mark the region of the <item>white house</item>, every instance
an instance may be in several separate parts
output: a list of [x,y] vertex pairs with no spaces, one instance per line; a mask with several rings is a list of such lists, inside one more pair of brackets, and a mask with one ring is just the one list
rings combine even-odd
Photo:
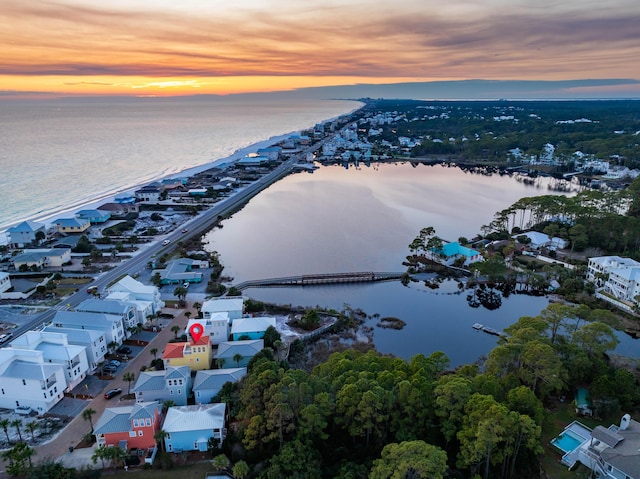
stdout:
[[230,320],[227,312],[219,312],[210,314],[208,318],[190,318],[187,324],[186,329],[187,336],[189,341],[193,340],[190,333],[191,326],[196,323],[202,326],[203,330],[203,335],[208,336],[212,345],[218,345],[220,342],[229,340],[230,330]]
[[227,297],[223,298],[211,299],[203,303],[201,309],[204,319],[209,319],[213,313],[227,312],[231,325],[235,319],[242,317],[244,300],[240,297]]
[[25,221],[15,226],[10,228],[6,231],[9,238],[9,246],[21,248],[36,241],[36,236],[40,231],[43,238],[46,236],[46,228],[44,224],[31,221]]
[[25,249],[22,253],[12,257],[12,261],[16,270],[20,269],[21,266],[30,267],[34,266],[40,268],[44,268],[48,267],[59,268],[71,261],[71,249],[65,248],[52,248],[50,249]]
[[50,332],[66,334],[69,344],[84,346],[89,366],[89,370],[95,370],[100,363],[103,362],[107,353],[107,343],[104,332],[96,330],[86,329],[62,328],[55,327],[52,323],[41,330],[44,332]]
[[40,414],[44,414],[63,398],[64,391],[67,386],[65,378],[65,367],[61,364],[45,361],[42,351],[29,350],[12,348],[1,348],[0,353],[0,408],[14,409],[18,407],[30,407]]
[[640,479],[640,423],[632,419],[626,413],[622,418],[619,426],[613,425],[608,428],[599,425],[591,431],[591,439],[580,447],[578,458],[581,463],[596,472],[597,477],[611,479]]
[[51,363],[61,364],[65,369],[65,374],[66,384],[65,392],[69,392],[85,378],[88,372],[89,368],[85,346],[70,344],[66,334],[57,332],[28,331],[15,339],[11,344],[11,348],[33,350],[42,352],[44,361]]
[[513,236],[514,240],[521,236],[524,236],[530,239],[529,246],[534,249],[539,249],[543,247],[549,246],[551,243],[551,238],[546,234],[534,231],[528,231],[530,232],[521,233]]
[[10,276],[8,273],[4,272],[0,272],[0,294],[7,291],[12,288],[12,285],[10,280]]
[[88,299],[81,302],[75,309],[76,311],[111,314],[121,316],[126,336],[130,336],[128,333],[130,328],[135,328],[139,321],[138,320],[137,307],[135,303],[115,300]]
[[113,342],[118,345],[122,344],[125,337],[122,321],[120,316],[100,313],[96,313],[73,311],[56,311],[51,323],[55,327],[60,328],[83,329],[95,330],[103,332],[108,345]]
[[588,259],[587,279],[592,282],[596,282],[597,276],[603,276],[607,275],[612,271],[618,269],[623,269],[640,268],[640,262],[634,260],[630,258],[626,258],[617,256],[602,256],[600,257],[592,257]]
[[164,302],[162,301],[159,289],[151,285],[145,285],[138,281],[127,275],[111,286],[107,290],[107,300],[117,300],[135,303],[138,311],[138,321],[144,323],[146,320],[147,316],[158,313],[164,306]]

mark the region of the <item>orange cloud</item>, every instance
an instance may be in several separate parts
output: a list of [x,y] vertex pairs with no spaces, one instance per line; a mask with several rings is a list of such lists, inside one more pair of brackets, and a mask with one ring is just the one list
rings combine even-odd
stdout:
[[637,60],[640,56],[637,28],[640,23],[640,3],[630,0],[617,0],[604,4],[589,0],[577,6],[541,0],[534,5],[524,0],[486,0],[474,3],[455,1],[442,5],[434,0],[406,0],[402,2],[380,2],[364,0],[291,1],[287,0],[237,0],[226,5],[208,1],[183,2],[119,0],[97,4],[74,0],[31,0],[27,2],[0,0],[0,77],[3,89],[27,89],[74,92],[130,93],[134,90],[219,92],[260,91],[363,81],[375,83],[423,79],[548,79],[637,77]]

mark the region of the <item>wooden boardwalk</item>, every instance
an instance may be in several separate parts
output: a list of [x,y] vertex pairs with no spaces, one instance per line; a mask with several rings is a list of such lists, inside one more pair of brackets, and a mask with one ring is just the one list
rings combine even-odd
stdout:
[[339,273],[317,274],[294,276],[245,281],[234,286],[237,290],[242,290],[253,287],[270,287],[303,286],[330,284],[353,283],[387,281],[400,279],[406,272],[353,272],[351,273]]

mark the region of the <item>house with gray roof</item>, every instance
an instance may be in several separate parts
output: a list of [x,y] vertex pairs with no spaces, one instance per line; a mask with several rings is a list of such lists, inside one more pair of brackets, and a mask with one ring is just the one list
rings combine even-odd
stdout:
[[56,327],[51,323],[41,330],[45,332],[53,332],[66,334],[69,344],[84,346],[90,370],[95,370],[101,362],[103,362],[107,353],[107,343],[104,332],[98,330],[88,329],[80,329]]
[[42,351],[44,361],[60,364],[65,368],[65,377],[66,383],[65,392],[69,392],[85,378],[89,369],[85,346],[69,344],[66,334],[58,332],[27,331],[11,342],[11,348]]
[[226,403],[216,403],[214,404],[202,404],[191,406],[177,406],[168,408],[163,426],[163,430],[168,434],[165,438],[165,451],[170,452],[197,451],[208,451],[209,439],[215,439],[220,445],[226,436],[227,412]]
[[640,479],[640,423],[632,418],[626,413],[622,418],[619,425],[612,425],[608,428],[599,425],[591,431],[591,437],[589,441],[581,445],[578,458],[580,462],[594,471],[598,477],[610,479]]
[[87,299],[78,304],[74,310],[78,311],[100,313],[118,315],[121,317],[126,336],[130,337],[130,328],[135,328],[138,322],[137,311],[136,304],[130,302],[115,300],[91,299]]
[[0,408],[13,409],[20,407],[29,407],[41,414],[46,413],[64,397],[64,391],[67,386],[65,375],[65,366],[58,363],[51,363],[45,360],[43,351],[13,348],[0,348]]
[[146,451],[156,451],[155,434],[160,430],[161,422],[161,405],[156,402],[145,402],[124,406],[106,408],[95,425],[94,432],[98,446],[107,446],[120,447],[128,451],[134,449]]
[[117,300],[130,302],[134,302],[137,306],[139,322],[145,323],[147,316],[158,313],[164,306],[159,289],[152,285],[146,285],[127,275],[111,286],[107,290],[107,300]]
[[71,250],[66,248],[52,248],[50,249],[26,249],[21,253],[11,258],[13,264],[15,269],[18,270],[21,268],[30,268],[34,267],[39,269],[51,267],[54,268],[60,268],[71,261]]
[[244,301],[242,297],[224,297],[222,298],[214,298],[203,302],[201,309],[204,319],[209,319],[213,313],[226,312],[230,320],[230,324],[236,319],[242,317]]
[[241,368],[229,368],[223,369],[201,370],[197,371],[194,381],[193,386],[194,399],[197,404],[207,404],[211,402],[214,397],[218,394],[224,385],[228,382],[234,383],[239,381],[247,374],[247,369],[243,367]]
[[186,366],[179,366],[175,367],[169,366],[165,370],[157,371],[140,371],[135,385],[132,389],[138,402],[156,401],[162,403],[167,400],[171,400],[177,405],[186,405],[189,396],[191,392],[191,369]]
[[217,352],[215,356],[216,361],[219,367],[234,365],[239,368],[248,366],[249,360],[264,348],[264,339],[258,339],[256,340],[224,341],[219,344]]
[[100,206],[96,209],[109,213],[111,219],[116,219],[123,218],[127,215],[131,213],[139,213],[139,206],[135,204],[117,203],[106,203]]
[[87,312],[62,310],[56,312],[51,322],[54,327],[61,328],[84,329],[90,329],[100,331],[104,333],[107,344],[113,342],[118,345],[122,344],[124,337],[124,330],[121,317],[117,315]]
[[25,221],[15,226],[10,228],[6,232],[9,238],[8,244],[12,247],[22,248],[31,243],[36,242],[38,232],[46,236],[46,228],[44,224],[39,223],[32,221]]

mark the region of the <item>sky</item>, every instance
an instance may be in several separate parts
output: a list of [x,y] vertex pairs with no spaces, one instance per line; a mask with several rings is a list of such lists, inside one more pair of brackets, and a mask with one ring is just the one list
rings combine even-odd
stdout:
[[[132,95],[139,96],[263,92],[332,85],[371,84],[479,79],[504,80],[640,79],[640,0],[397,0],[393,1],[367,0],[0,0],[0,96],[77,95]],[[621,86],[616,84],[597,87],[609,92]],[[639,85],[632,86],[640,97]]]

